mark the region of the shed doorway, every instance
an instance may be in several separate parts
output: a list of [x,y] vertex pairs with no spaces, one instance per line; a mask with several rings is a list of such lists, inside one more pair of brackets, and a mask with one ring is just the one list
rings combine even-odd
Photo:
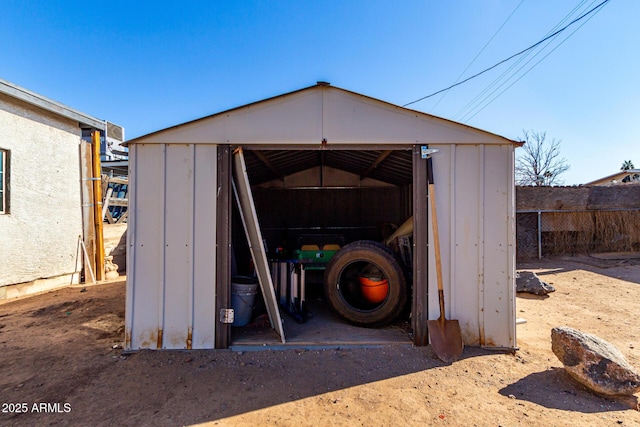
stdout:
[[[389,147],[371,146],[364,150],[356,147],[337,149],[292,147],[276,148],[261,147],[243,147],[247,173],[275,288],[286,339],[285,346],[306,347],[376,345],[394,343],[407,345],[417,341],[411,314],[418,306],[426,313],[426,284],[415,286],[416,274],[426,278],[426,242],[415,255],[415,236],[426,241],[426,216],[418,215],[424,226],[416,225],[415,216],[416,172],[414,167],[419,149],[414,146]],[[414,217],[415,234],[393,243],[397,261],[402,262],[407,294],[406,302],[395,318],[381,326],[365,327],[347,319],[336,311],[326,293],[324,279],[330,259],[343,248],[353,242],[362,241],[383,242],[397,227]],[[230,327],[230,348],[275,347],[282,346],[280,337],[270,325],[262,295],[258,290],[250,320],[247,324]],[[231,204],[231,279],[255,277],[255,273],[247,241],[236,205],[235,200]],[[424,197],[426,206],[426,183],[418,185]],[[416,291],[424,294],[424,298],[413,298]]]

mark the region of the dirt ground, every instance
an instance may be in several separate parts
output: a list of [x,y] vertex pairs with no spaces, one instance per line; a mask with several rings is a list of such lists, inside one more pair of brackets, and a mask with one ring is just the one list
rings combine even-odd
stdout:
[[245,352],[221,351],[144,351],[123,355],[121,346],[124,338],[124,282],[70,288],[0,304],[0,425],[133,425],[174,426],[204,423],[220,426],[352,426],[418,426],[431,425],[454,426],[587,426],[640,425],[640,412],[631,408],[638,404],[636,399],[611,399],[598,396],[572,381],[551,351],[550,331],[553,326],[568,326],[598,335],[617,346],[633,366],[640,367],[640,336],[637,319],[640,312],[640,265],[637,261],[602,260],[586,257],[518,264],[518,268],[536,272],[557,290],[548,297],[518,294],[516,316],[527,321],[517,326],[519,351],[513,354],[466,347],[462,359],[449,366],[437,360],[429,347],[391,346],[371,348]]

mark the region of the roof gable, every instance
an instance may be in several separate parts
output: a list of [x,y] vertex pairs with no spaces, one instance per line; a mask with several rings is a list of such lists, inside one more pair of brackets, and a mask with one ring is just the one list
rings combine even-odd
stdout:
[[129,141],[129,143],[227,143],[241,145],[318,145],[324,143],[328,145],[411,144],[510,144],[515,142],[503,137],[458,123],[398,106],[323,83],[314,86],[219,113],[152,133]]
[[584,184],[585,186],[600,185],[614,185],[624,183],[630,183],[639,182],[638,177],[640,174],[640,169],[630,169],[626,170],[620,171],[616,173]]

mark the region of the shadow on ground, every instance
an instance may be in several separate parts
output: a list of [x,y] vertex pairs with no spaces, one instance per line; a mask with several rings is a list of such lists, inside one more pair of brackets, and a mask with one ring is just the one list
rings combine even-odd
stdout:
[[547,408],[568,411],[575,411],[585,413],[598,413],[608,411],[625,411],[633,406],[633,398],[623,399],[605,398],[594,393],[572,379],[568,373],[562,368],[554,368],[541,372],[533,373],[502,389],[498,392],[504,396],[531,402]]
[[[640,275],[637,268],[631,268],[640,265],[640,259],[603,259],[588,255],[578,255],[574,256],[551,257],[540,260],[521,260],[517,262],[517,270],[533,270],[542,269],[535,272],[543,281],[545,275],[550,274],[566,273],[577,270],[582,270],[591,272],[612,278],[627,281],[633,283],[640,284]],[[563,264],[562,268],[558,268],[558,264]]]

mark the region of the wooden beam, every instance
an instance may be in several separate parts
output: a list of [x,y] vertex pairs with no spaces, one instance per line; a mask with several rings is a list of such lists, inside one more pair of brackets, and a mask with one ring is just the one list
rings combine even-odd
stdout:
[[253,153],[257,156],[259,160],[261,160],[274,175],[282,181],[284,181],[284,176],[270,161],[261,150],[254,150]]
[[217,213],[216,232],[217,253],[215,314],[216,318],[215,333],[215,349],[228,349],[231,336],[231,326],[218,321],[220,311],[231,307],[231,181],[231,153],[229,145],[219,145],[217,159],[217,180],[218,186],[216,204]]
[[361,180],[365,179],[370,173],[392,153],[392,150],[386,150],[381,153],[378,157],[369,167],[360,177]]
[[421,157],[421,146],[415,145],[413,151],[413,219],[414,223],[413,284],[412,313],[411,320],[414,333],[414,345],[419,346],[425,346],[429,344],[427,324],[428,316],[428,209],[427,198],[428,194],[427,179],[427,161]]
[[128,216],[129,210],[128,210],[121,214],[120,217],[114,222],[119,223],[123,223]]
[[128,207],[128,198],[124,198],[110,197],[108,200],[108,206],[121,206]]
[[121,184],[128,185],[128,179],[119,178],[115,177],[109,177],[108,179],[108,183]]
[[95,271],[96,267],[95,260],[95,222],[93,206],[92,154],[91,144],[86,141],[82,140],[80,145],[81,167],[82,187],[82,201],[83,233],[84,245],[86,252],[86,256],[84,264],[84,270],[83,279],[85,284],[91,280],[89,273]]
[[105,213],[105,218],[109,224],[113,224],[117,222],[116,221],[108,210]]
[[100,131],[94,130],[92,134],[92,151],[93,189],[94,191],[93,198],[95,236],[96,262],[95,277],[98,282],[104,280],[105,270],[105,256],[103,234],[102,209],[102,190],[101,177],[100,154]]
[[[108,188],[106,192],[105,200],[102,207],[102,218],[103,222],[106,216],[106,215],[109,211],[108,210],[110,203],[111,196],[113,192],[113,188]],[[108,222],[112,223],[112,220]],[[113,220],[113,218],[110,219]]]

